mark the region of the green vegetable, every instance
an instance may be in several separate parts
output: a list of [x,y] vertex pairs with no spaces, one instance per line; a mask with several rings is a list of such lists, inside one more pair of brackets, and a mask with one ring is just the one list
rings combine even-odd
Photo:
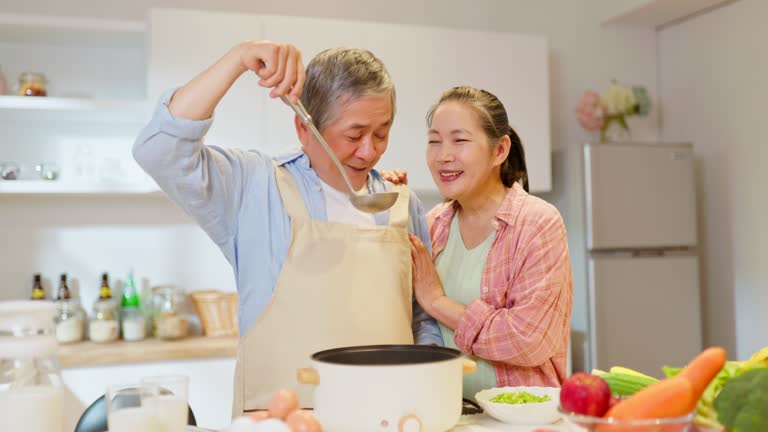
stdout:
[[683,369],[684,368],[675,368],[667,366],[662,366],[662,370],[666,377],[669,378],[673,377],[679,374]]
[[731,379],[726,383],[714,401],[714,407],[717,412],[719,421],[732,432],[760,432],[768,430],[768,368],[760,367],[743,372],[740,376]]
[[603,377],[610,387],[612,394],[620,396],[629,396],[659,380],[652,378],[647,378],[625,374],[613,373],[609,373]]
[[613,395],[622,396],[629,396],[646,387],[658,381],[657,379],[626,368],[617,367],[613,367],[609,373],[598,369],[593,369],[591,373],[604,379],[608,384]]
[[490,402],[510,404],[521,404],[538,403],[550,401],[551,397],[547,395],[543,396],[537,396],[527,392],[524,391],[520,392],[505,392],[497,395],[490,399]]

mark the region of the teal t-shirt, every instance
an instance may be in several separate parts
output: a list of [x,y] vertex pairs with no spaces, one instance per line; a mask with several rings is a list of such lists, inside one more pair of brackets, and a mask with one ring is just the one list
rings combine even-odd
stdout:
[[[487,256],[496,234],[495,231],[479,245],[471,250],[466,248],[460,232],[457,212],[453,217],[447,242],[444,248],[435,260],[436,268],[442,282],[446,295],[450,298],[465,305],[480,297],[482,273],[486,262]],[[463,397],[472,400],[477,392],[497,386],[493,364],[488,361],[472,357],[477,363],[477,373],[465,375],[463,383]],[[440,323],[444,345],[451,348],[457,348],[454,341],[454,331]]]

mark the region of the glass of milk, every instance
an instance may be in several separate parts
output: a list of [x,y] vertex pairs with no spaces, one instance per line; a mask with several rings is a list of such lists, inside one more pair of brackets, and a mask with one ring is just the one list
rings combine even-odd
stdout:
[[180,375],[148,377],[142,379],[142,386],[144,390],[142,394],[142,406],[150,412],[160,425],[163,432],[184,432],[187,426],[188,412],[188,397],[189,377]]
[[147,398],[146,392],[145,388],[140,384],[130,384],[126,385],[117,385],[108,387],[106,395],[107,410],[108,416],[108,426],[109,432],[134,432],[138,431],[147,432],[165,432],[158,420],[153,415],[152,411],[148,407],[144,406],[142,401]]

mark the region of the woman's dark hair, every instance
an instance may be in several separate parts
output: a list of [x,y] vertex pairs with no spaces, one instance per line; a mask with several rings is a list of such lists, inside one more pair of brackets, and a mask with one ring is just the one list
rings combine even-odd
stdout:
[[525,191],[529,191],[528,175],[522,143],[518,135],[510,125],[506,111],[503,105],[496,96],[487,91],[468,86],[461,86],[452,88],[444,92],[437,103],[431,107],[427,114],[427,125],[431,127],[433,116],[439,106],[447,102],[457,102],[465,104],[476,110],[483,130],[492,143],[497,143],[505,135],[509,136],[511,143],[510,150],[507,158],[500,167],[500,175],[502,183],[507,187],[512,187],[514,183],[520,182]]

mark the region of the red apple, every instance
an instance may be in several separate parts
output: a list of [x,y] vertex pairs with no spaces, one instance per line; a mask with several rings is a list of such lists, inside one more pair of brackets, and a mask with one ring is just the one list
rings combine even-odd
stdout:
[[574,374],[563,383],[560,394],[560,404],[563,410],[583,415],[602,417],[608,410],[611,398],[611,391],[606,381],[601,377],[582,372],[578,372]]

